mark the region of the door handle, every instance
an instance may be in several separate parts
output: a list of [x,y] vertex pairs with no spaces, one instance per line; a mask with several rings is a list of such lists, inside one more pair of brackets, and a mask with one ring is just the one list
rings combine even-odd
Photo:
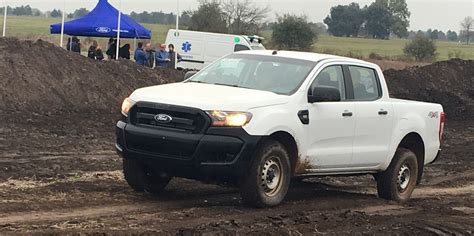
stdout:
[[345,117],[352,117],[353,115],[353,113],[351,112],[346,112],[342,113],[342,116]]
[[380,115],[388,115],[388,111],[387,111],[382,110],[377,113]]

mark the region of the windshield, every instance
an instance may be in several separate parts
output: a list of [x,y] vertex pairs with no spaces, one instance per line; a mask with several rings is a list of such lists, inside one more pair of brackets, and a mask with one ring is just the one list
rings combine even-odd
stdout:
[[221,59],[205,69],[201,71],[186,82],[193,82],[213,84],[245,88],[273,92],[279,94],[289,95],[295,92],[303,82],[317,62],[296,59],[284,58],[273,56],[268,56],[241,54],[233,54]]
[[251,48],[254,50],[265,50],[265,48],[262,44],[258,44],[256,45],[251,45]]

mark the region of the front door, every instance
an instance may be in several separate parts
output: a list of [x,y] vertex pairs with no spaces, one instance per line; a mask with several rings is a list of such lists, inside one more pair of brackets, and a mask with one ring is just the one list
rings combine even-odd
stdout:
[[311,168],[310,172],[338,171],[337,169],[345,168],[351,165],[352,151],[355,123],[354,103],[346,100],[346,90],[343,70],[341,65],[335,65],[327,67],[321,71],[313,82],[309,90],[316,86],[333,87],[338,89],[341,94],[341,101],[337,102],[319,102],[307,105],[310,119],[307,136],[309,142],[308,153]]

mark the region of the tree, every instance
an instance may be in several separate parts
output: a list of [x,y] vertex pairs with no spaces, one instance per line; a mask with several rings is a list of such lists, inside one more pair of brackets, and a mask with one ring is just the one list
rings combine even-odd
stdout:
[[11,12],[12,15],[22,16],[23,15],[28,16],[33,16],[32,9],[29,5],[24,6],[22,5],[23,6],[13,8]]
[[389,0],[388,5],[389,11],[391,12],[392,16],[392,21],[391,32],[401,38],[407,37],[408,35],[408,30],[407,30],[410,24],[409,22],[409,18],[411,15],[407,5],[406,0]]
[[404,51],[405,55],[410,56],[408,57],[413,57],[418,61],[433,59],[435,57],[436,53],[436,46],[434,43],[434,41],[426,37],[419,35],[417,37],[410,42],[405,46]]
[[277,17],[277,22],[273,25],[273,29],[272,38],[273,45],[279,49],[302,50],[307,50],[311,49],[313,43],[317,38],[317,34],[312,28],[307,16],[300,16],[287,14]]
[[389,10],[385,4],[377,2],[372,3],[369,7],[364,8],[364,13],[366,20],[365,24],[365,28],[367,32],[367,34],[373,38],[382,39],[388,39],[393,22],[392,16]]
[[328,25],[328,31],[333,35],[338,37],[343,36],[349,37],[350,36],[357,37],[359,33],[361,27],[364,21],[364,16],[360,7],[358,3],[352,3],[348,5],[339,5],[331,8],[330,13],[324,20],[324,23]]
[[78,8],[80,9],[76,9],[73,14],[73,18],[79,18],[84,16],[90,13],[90,11],[85,8]]
[[438,35],[439,31],[436,29],[432,31],[429,36],[431,38],[429,39],[436,40],[438,39]]
[[191,18],[189,28],[190,30],[211,32],[218,33],[226,33],[228,32],[225,15],[221,9],[218,1],[214,0],[205,0],[201,1],[197,10],[190,12]]
[[62,12],[61,10],[53,9],[53,11],[51,11],[50,16],[54,18],[56,17],[60,17],[62,16]]
[[454,31],[449,30],[446,35],[447,39],[447,40],[451,41],[455,41],[455,42],[459,41],[457,33]]
[[262,25],[263,21],[267,16],[270,11],[270,7],[259,7],[255,5],[256,4],[249,0],[226,0],[221,6],[222,11],[225,15],[229,32],[235,34],[254,34],[258,33]]
[[469,44],[471,35],[471,29],[473,29],[474,27],[474,19],[471,17],[469,16],[465,18],[464,19],[461,23],[461,29],[462,27],[461,33],[466,39],[466,44]]

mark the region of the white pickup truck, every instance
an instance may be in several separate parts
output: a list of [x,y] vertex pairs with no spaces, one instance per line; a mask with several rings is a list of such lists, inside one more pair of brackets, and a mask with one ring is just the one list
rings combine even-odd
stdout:
[[123,118],[116,125],[117,142],[116,148],[123,161],[125,179],[134,190],[156,194],[163,190],[173,176],[208,181],[231,183],[239,186],[243,201],[258,207],[274,206],[280,203],[287,193],[292,177],[371,174],[376,178],[379,197],[403,202],[409,199],[416,185],[420,182],[424,166],[435,161],[439,151],[444,123],[444,113],[441,105],[390,98],[382,71],[377,65],[359,60],[336,56],[311,53],[280,51],[245,51],[228,55],[181,82],[138,89],[125,100],[122,107]]

